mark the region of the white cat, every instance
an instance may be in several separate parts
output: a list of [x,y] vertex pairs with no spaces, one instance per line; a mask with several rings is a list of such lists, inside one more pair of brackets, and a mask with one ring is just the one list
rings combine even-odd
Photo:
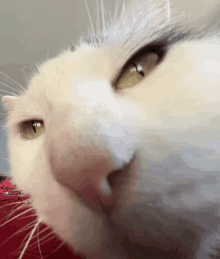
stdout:
[[177,16],[173,7],[168,8],[167,1],[135,0],[109,28],[103,27],[103,32],[97,35],[93,33],[89,42],[82,40],[74,50],[69,49],[38,67],[39,71],[33,77],[23,94],[17,97],[4,96],[3,101],[9,112],[7,127],[9,140],[8,146],[13,183],[31,197],[32,206],[36,210],[39,220],[37,224],[43,222],[52,227],[55,233],[75,250],[91,259],[134,258],[152,258],[198,259],[219,258],[220,240],[220,62],[219,23],[220,7],[218,1],[211,1],[207,4],[197,3],[197,12],[185,17]]

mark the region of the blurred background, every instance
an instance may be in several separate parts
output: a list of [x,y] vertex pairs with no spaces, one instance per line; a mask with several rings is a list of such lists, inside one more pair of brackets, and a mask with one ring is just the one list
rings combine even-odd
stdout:
[[[45,60],[58,54],[62,48],[69,45],[77,40],[82,34],[86,36],[90,26],[89,18],[84,0],[45,0],[33,1],[21,0],[17,1],[11,0],[0,0],[0,72],[4,73],[22,86],[26,87],[26,80],[31,76],[33,71],[37,64]],[[6,134],[2,127],[5,121],[5,113],[2,107],[2,103],[0,103],[0,173],[8,175],[10,174],[7,161],[6,144]],[[96,19],[96,0],[87,0],[89,9],[92,17]],[[113,13],[116,0],[104,0],[105,7]],[[0,82],[13,87],[16,85],[10,82],[4,74],[0,74]],[[0,89],[7,91],[9,90],[0,83]],[[0,95],[4,95],[7,93],[0,91]]]

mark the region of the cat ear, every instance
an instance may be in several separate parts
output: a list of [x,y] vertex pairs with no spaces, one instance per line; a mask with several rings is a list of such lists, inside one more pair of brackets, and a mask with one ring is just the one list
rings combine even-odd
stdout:
[[11,96],[3,96],[2,99],[3,106],[6,110],[11,111],[14,109],[14,105],[16,100],[17,100],[17,97]]

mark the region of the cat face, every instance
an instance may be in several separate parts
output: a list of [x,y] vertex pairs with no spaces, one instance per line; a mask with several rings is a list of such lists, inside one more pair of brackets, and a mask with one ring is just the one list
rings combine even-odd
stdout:
[[91,258],[169,258],[173,256],[177,258],[208,258],[218,246],[216,235],[220,221],[219,215],[220,179],[219,175],[220,147],[219,135],[220,123],[219,85],[220,79],[220,46],[213,20],[214,13],[206,14],[206,27],[201,25],[200,15],[188,24],[178,19],[167,19],[166,5],[159,2],[148,2],[141,0],[134,3],[108,31],[102,40],[82,43],[72,51],[68,49],[56,57],[42,64],[30,82],[26,91],[20,97],[5,97],[3,100],[10,113],[7,126],[9,139],[8,145],[13,182],[25,193],[30,195],[32,204],[40,221],[52,227],[56,234],[74,249]]

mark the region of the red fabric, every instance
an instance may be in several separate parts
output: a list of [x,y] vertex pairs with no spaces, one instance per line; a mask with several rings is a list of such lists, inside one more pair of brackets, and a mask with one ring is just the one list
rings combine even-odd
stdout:
[[11,183],[10,178],[6,180],[0,184],[0,189],[9,188],[14,190],[15,188]]
[[[11,184],[9,179],[0,184],[0,259],[18,259],[20,254],[24,247],[31,231],[34,227],[33,223],[36,219],[32,211],[27,212],[16,218],[15,217],[21,213],[26,211],[28,207],[24,208],[18,208],[22,204],[22,200],[28,199],[28,197],[22,197],[17,193],[13,192],[15,188]],[[22,259],[41,258],[40,253],[43,257],[45,259],[65,258],[66,259],[78,259],[83,258],[73,254],[69,248],[65,245],[58,247],[63,243],[53,234],[46,226],[41,224],[38,229],[36,229],[35,233],[28,246],[22,258]],[[8,186],[8,190],[4,189]],[[15,195],[13,196],[7,196],[9,195]],[[35,237],[37,233],[38,237]],[[24,229],[29,227],[29,229]],[[10,219],[15,218],[12,220]]]

